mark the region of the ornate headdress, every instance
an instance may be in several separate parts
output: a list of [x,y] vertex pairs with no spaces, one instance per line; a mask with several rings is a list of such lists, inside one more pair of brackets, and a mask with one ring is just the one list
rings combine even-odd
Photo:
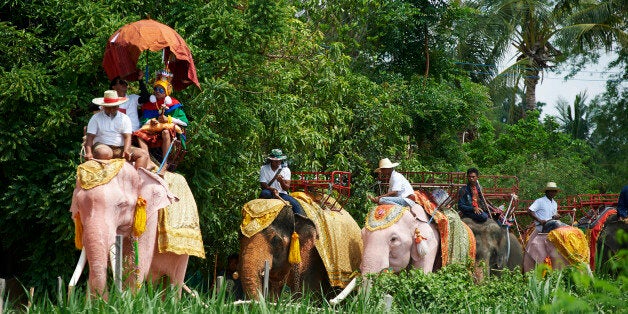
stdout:
[[164,69],[157,72],[155,81],[153,85],[153,87],[157,87],[158,86],[163,87],[165,91],[167,96],[169,96],[172,92],[173,88],[171,83],[173,76],[173,74],[166,69]]

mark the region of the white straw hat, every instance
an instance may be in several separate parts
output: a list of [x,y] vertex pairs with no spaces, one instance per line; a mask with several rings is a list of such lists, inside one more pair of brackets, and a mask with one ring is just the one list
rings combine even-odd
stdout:
[[545,186],[544,191],[552,190],[556,191],[560,191],[560,189],[555,182],[547,182],[546,187]]
[[117,91],[113,90],[108,90],[104,92],[104,97],[96,98],[93,99],[92,102],[97,105],[99,105],[105,107],[110,107],[117,106],[127,101],[127,97],[118,97]]
[[379,161],[379,167],[373,171],[376,172],[380,172],[382,168],[383,169],[393,168],[399,165],[399,163],[392,163],[388,158],[384,158]]

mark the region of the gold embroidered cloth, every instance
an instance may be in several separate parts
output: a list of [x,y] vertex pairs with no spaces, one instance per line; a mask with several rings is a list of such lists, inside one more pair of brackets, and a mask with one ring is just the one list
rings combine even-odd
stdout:
[[580,263],[584,263],[589,264],[590,258],[590,252],[587,239],[584,233],[579,228],[571,226],[564,226],[553,230],[548,233],[547,238],[556,248],[561,255],[571,264]]
[[177,254],[186,254],[196,256],[201,258],[205,258],[205,254],[200,227],[197,206],[191,191],[185,179],[182,175],[170,172],[166,172],[164,178],[171,192],[179,198],[180,200],[159,211],[158,244],[159,252],[171,252]]
[[295,192],[291,194],[302,206],[307,215],[316,225],[319,236],[315,244],[325,266],[332,286],[344,288],[357,273],[359,269],[363,249],[361,235],[361,229],[348,212],[343,209],[339,211],[324,210],[313,199],[310,195],[303,192]]
[[274,220],[285,205],[281,200],[275,199],[254,199],[243,205],[242,212],[243,219],[240,228],[244,236],[249,237],[254,235],[269,226]]
[[86,190],[108,183],[112,179],[116,176],[126,161],[123,159],[113,159],[106,162],[100,162],[93,160],[88,161],[82,164],[77,167],[77,177],[81,187]]

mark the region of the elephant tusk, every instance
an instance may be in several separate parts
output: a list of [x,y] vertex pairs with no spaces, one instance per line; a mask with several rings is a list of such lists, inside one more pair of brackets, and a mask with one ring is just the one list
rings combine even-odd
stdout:
[[81,253],[74,272],[69,283],[69,286],[72,287],[76,286],[77,283],[86,264],[86,256],[85,249],[82,249]]
[[345,299],[355,288],[357,285],[357,277],[354,277],[351,281],[340,294],[331,300],[330,301],[330,305],[335,305],[339,303]]

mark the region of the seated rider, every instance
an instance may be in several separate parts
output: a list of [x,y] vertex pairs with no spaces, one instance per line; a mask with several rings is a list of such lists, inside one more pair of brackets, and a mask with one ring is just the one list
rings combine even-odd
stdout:
[[399,165],[399,163],[393,163],[387,158],[379,160],[379,167],[374,171],[382,174],[383,177],[389,177],[389,185],[388,192],[382,195],[376,197],[368,196],[371,201],[378,204],[397,204],[403,206],[412,206],[415,201],[414,191],[412,186],[404,176],[398,172],[396,172],[393,168]]
[[290,203],[295,214],[306,215],[298,201],[289,195],[291,172],[287,165],[283,165],[282,162],[287,158],[280,149],[273,149],[268,157],[266,163],[260,168],[260,185],[262,190],[259,197],[265,199],[280,198]]
[[162,158],[165,157],[175,136],[179,135],[183,146],[185,149],[185,142],[184,129],[189,122],[183,109],[183,105],[176,99],[170,96],[172,90],[172,86],[170,82],[172,75],[166,71],[161,71],[157,79],[154,84],[154,95],[150,96],[149,102],[142,104],[142,116],[139,122],[144,125],[132,134],[138,139],[139,146],[148,153],[149,148],[161,147],[162,153]]
[[134,162],[136,169],[148,167],[149,158],[148,154],[138,148],[131,146],[131,138],[132,128],[130,119],[124,114],[118,111],[119,105],[125,102],[127,98],[120,98],[115,90],[106,90],[103,98],[95,98],[91,101],[96,105],[102,106],[102,110],[97,112],[90,119],[86,131],[86,137],[84,146],[85,150],[85,159],[88,160],[94,159],[93,150],[100,145],[107,145],[112,149],[112,158],[124,158],[130,162]]
[[467,179],[467,184],[458,191],[458,208],[463,218],[466,217],[473,219],[475,222],[482,223],[488,220],[488,208],[477,180],[479,175],[479,170],[475,168],[471,168],[466,171]]

